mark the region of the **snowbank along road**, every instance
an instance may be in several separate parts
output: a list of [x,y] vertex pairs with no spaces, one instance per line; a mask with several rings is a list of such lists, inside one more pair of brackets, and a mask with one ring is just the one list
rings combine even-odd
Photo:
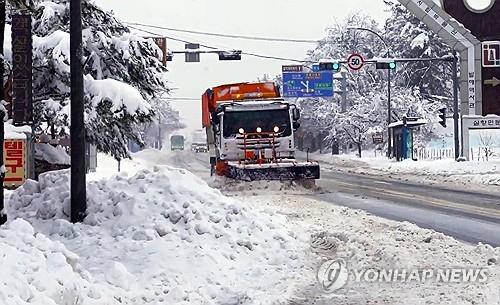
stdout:
[[[354,202],[364,209],[373,206],[383,206],[386,218],[394,218],[398,208],[403,220],[418,215],[415,209],[421,209],[423,223],[433,225],[423,215],[449,214],[442,208],[410,201],[396,202],[399,197],[409,197],[411,186],[395,183],[398,189],[380,200],[375,199],[391,181],[373,182],[327,173],[319,183],[323,190],[308,190],[292,184],[275,182],[241,183],[210,178],[205,154],[194,154],[188,151],[179,152],[144,150],[134,155],[134,160],[122,162],[122,173],[116,174],[117,164],[112,160],[99,160],[98,172],[89,176],[88,215],[83,223],[74,225],[67,221],[69,205],[68,171],[43,174],[38,182],[30,181],[10,195],[7,208],[11,221],[0,229],[0,265],[6,267],[0,281],[0,304],[77,304],[86,305],[109,304],[131,305],[170,304],[182,305],[193,304],[227,305],[240,304],[318,305],[401,304],[471,305],[476,304],[500,305],[500,249],[489,245],[464,243],[447,235],[409,223],[385,219],[360,210],[341,206]],[[391,272],[395,270],[443,272],[456,269],[460,272],[483,272],[485,277],[474,276],[458,282],[440,281],[431,276],[425,280],[381,276],[379,272]],[[473,223],[494,224],[495,219],[461,207],[465,203],[436,195],[419,193],[415,198],[449,201],[456,215]],[[332,271],[330,262],[344,261],[332,291],[329,273],[320,270]],[[494,209],[489,201],[481,209]],[[470,237],[457,227],[456,234]],[[437,217],[434,225],[446,223]]]
[[[474,243],[482,242],[500,247],[500,194],[473,191],[442,187],[436,184],[429,185],[396,180],[379,176],[374,176],[323,169],[322,177],[317,183],[321,190],[314,192],[308,192],[300,194],[294,193],[294,196],[303,196],[335,204],[357,209],[361,209],[378,216],[399,221],[408,221],[422,227],[432,229],[446,234],[467,242]],[[172,156],[171,161],[177,166],[185,168],[206,179],[210,176],[206,154],[194,154],[186,151]]]

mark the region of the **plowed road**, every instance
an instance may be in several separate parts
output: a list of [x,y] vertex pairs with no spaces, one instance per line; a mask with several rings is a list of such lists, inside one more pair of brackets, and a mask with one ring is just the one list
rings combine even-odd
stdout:
[[407,221],[423,227],[432,229],[471,243],[483,242],[496,246],[500,246],[500,194],[489,194],[445,188],[433,185],[416,184],[377,177],[347,173],[331,172],[322,172],[322,178],[318,183],[325,193],[313,197],[335,204],[364,210],[378,216],[399,221]]
[[[411,222],[425,228],[429,228],[464,241],[472,243],[484,242],[495,246],[500,246],[500,194],[473,192],[445,188],[434,185],[428,185],[397,181],[386,178],[323,170],[321,179],[316,183],[322,190],[319,194],[306,195],[332,204],[364,210],[378,216],[394,220]],[[176,166],[183,167],[204,178],[209,177],[208,156],[185,151],[177,154],[174,158]]]

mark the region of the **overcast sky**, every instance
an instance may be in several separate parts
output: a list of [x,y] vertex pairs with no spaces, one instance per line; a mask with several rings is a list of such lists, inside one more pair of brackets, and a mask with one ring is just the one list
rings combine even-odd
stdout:
[[[389,14],[382,0],[245,0],[96,0],[105,10],[112,10],[122,21],[135,22],[181,29],[234,34],[301,39],[322,39],[326,28],[337,20],[341,21],[351,14],[359,11],[371,16],[382,25]],[[251,81],[264,74],[275,75],[280,73],[282,64],[291,64],[287,61],[269,60],[245,56],[242,61],[220,62],[215,54],[202,55],[201,63],[185,63],[182,54],[174,57],[174,61],[168,64],[170,80],[175,90],[172,97],[199,98],[207,88],[225,83]],[[314,48],[314,44],[253,41],[186,34],[155,29],[149,29],[156,33],[201,43],[223,49],[236,49],[260,54],[290,58],[303,59],[308,49]],[[191,129],[201,128],[200,109],[200,101],[178,101],[175,105]],[[168,45],[169,50],[183,50],[185,44],[169,40]]]
[[[95,1],[106,10],[111,10],[123,21],[143,23],[181,29],[247,35],[301,39],[322,39],[326,28],[336,20],[342,20],[352,13],[359,11],[369,14],[382,24],[388,14],[382,0],[315,0],[311,1],[297,0],[255,0],[249,1],[233,0],[97,0]],[[275,75],[281,73],[281,65],[291,63],[286,61],[268,60],[244,56],[242,61],[219,62],[216,54],[203,54],[200,63],[185,63],[182,54],[174,56],[174,61],[168,63],[169,77],[173,87],[178,89],[173,93],[174,97],[199,98],[207,88],[226,83],[248,81],[253,81],[264,74]],[[229,39],[179,33],[154,29],[149,29],[154,32],[194,42],[198,42],[224,49],[235,49],[267,55],[290,58],[303,59],[308,49],[314,48],[314,44],[269,42]],[[178,101],[174,103],[191,129],[201,128],[200,101]],[[185,44],[169,40],[168,45],[169,50],[183,50]]]

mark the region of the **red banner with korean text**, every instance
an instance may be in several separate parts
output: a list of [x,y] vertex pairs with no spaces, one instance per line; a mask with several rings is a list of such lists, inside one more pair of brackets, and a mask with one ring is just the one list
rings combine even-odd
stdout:
[[4,144],[4,162],[6,169],[6,174],[4,180],[4,187],[10,188],[14,188],[20,186],[25,182],[26,178],[26,140],[22,139],[5,139]]

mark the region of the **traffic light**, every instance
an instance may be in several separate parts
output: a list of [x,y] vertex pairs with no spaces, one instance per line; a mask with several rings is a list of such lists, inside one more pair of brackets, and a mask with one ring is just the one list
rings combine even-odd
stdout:
[[218,52],[220,62],[221,61],[240,60],[241,60],[241,55],[242,51],[238,51],[234,50],[235,51],[224,51]]
[[319,65],[319,71],[331,71],[338,72],[340,69],[340,64],[337,62],[320,62]]
[[439,115],[440,120],[439,123],[441,125],[445,128],[447,127],[446,120],[446,111],[447,109],[445,108],[443,108],[439,110],[440,114]]
[[391,70],[395,70],[397,66],[396,62],[393,60],[391,61],[377,61],[376,64],[376,69]]

